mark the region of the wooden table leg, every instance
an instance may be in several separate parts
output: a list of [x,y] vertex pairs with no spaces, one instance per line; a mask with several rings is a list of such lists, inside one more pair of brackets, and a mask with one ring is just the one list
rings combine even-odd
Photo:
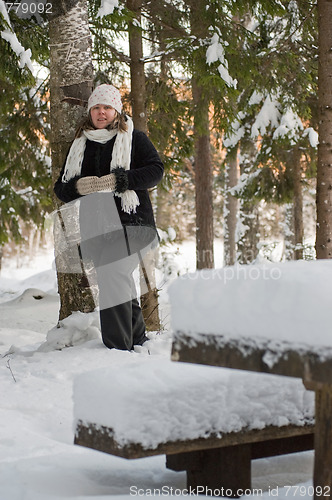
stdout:
[[172,455],[167,455],[167,459],[166,463],[167,467],[173,470],[187,470],[187,487],[189,491],[208,496],[238,497],[243,495],[245,490],[250,490],[251,486],[251,448],[250,444],[240,445],[213,449],[203,450]]
[[327,384],[317,386],[315,392],[316,398],[315,421],[315,451],[314,474],[314,499],[320,500],[324,497],[330,497],[332,493],[332,385]]

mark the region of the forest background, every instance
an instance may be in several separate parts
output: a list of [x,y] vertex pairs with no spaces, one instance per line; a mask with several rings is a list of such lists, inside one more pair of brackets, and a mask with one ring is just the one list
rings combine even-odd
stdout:
[[[34,0],[14,4],[0,0],[0,88],[0,243],[1,253],[8,255],[23,249],[33,253],[45,240],[48,216],[58,205],[52,194],[54,180],[59,172],[57,154],[53,146],[56,124],[61,125],[67,151],[73,136],[73,127],[66,118],[74,109],[77,116],[84,111],[85,87],[110,82],[121,90],[125,108],[134,119],[135,127],[146,131],[162,157],[166,172],[163,183],[151,192],[157,223],[165,240],[196,238],[197,269],[214,267],[214,238],[223,239],[224,265],[252,263],[260,259],[315,259],[317,153],[320,116],[318,84],[320,35],[331,36],[319,28],[319,3],[328,5],[327,0],[319,0],[318,4],[305,0],[238,0],[125,0],[66,0],[60,3]],[[54,110],[52,128],[52,71],[55,90],[55,76],[67,66],[67,75],[81,76],[79,93],[73,81],[61,82],[62,97],[58,115]],[[65,19],[69,24],[70,38],[57,40],[57,24]],[[53,69],[56,50],[58,70]],[[87,21],[87,31],[82,35],[82,27]]]

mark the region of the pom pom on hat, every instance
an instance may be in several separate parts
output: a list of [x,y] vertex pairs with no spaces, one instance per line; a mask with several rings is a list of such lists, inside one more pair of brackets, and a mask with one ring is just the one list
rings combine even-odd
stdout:
[[113,86],[108,84],[103,84],[95,88],[88,100],[88,111],[94,106],[98,104],[103,104],[111,106],[117,111],[121,113],[122,109],[122,105],[121,96],[119,90]]

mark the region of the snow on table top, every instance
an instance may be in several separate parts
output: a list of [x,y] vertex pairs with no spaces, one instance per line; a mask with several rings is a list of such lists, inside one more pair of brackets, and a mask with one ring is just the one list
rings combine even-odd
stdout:
[[242,266],[237,265],[214,270],[202,270],[179,277],[169,288],[169,293],[171,308],[171,323],[173,331],[181,331],[192,334],[199,333],[219,334],[234,338],[245,337],[262,337],[266,339],[279,340],[316,346],[332,346],[332,260],[320,260],[318,261],[301,261],[273,264],[248,265]]
[[302,425],[313,420],[314,410],[313,393],[306,391],[301,381],[296,379],[181,363],[175,363],[168,360],[156,359],[143,363],[136,363],[122,369],[118,367],[102,369],[80,375],[74,382],[74,412],[75,428],[79,420],[86,424],[91,423],[112,428],[115,440],[121,445],[140,442],[145,449],[154,449],[161,443],[179,440],[206,437],[213,433],[221,434],[244,429],[262,429],[269,425],[284,426],[289,424]]

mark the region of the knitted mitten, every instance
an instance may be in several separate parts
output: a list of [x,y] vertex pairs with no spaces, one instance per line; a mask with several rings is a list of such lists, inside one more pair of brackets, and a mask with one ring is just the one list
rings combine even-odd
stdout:
[[116,187],[116,178],[115,174],[111,173],[112,174],[105,175],[97,179],[96,184],[97,182],[97,191],[105,191],[103,190],[111,191],[115,191]]
[[116,178],[114,174],[110,174],[100,177],[90,176],[83,177],[78,180],[76,184],[76,188],[79,194],[84,195],[99,191],[115,191],[116,183]]
[[97,176],[87,176],[81,178],[77,180],[76,186],[77,192],[81,195],[86,195],[96,191],[96,182],[98,178]]

